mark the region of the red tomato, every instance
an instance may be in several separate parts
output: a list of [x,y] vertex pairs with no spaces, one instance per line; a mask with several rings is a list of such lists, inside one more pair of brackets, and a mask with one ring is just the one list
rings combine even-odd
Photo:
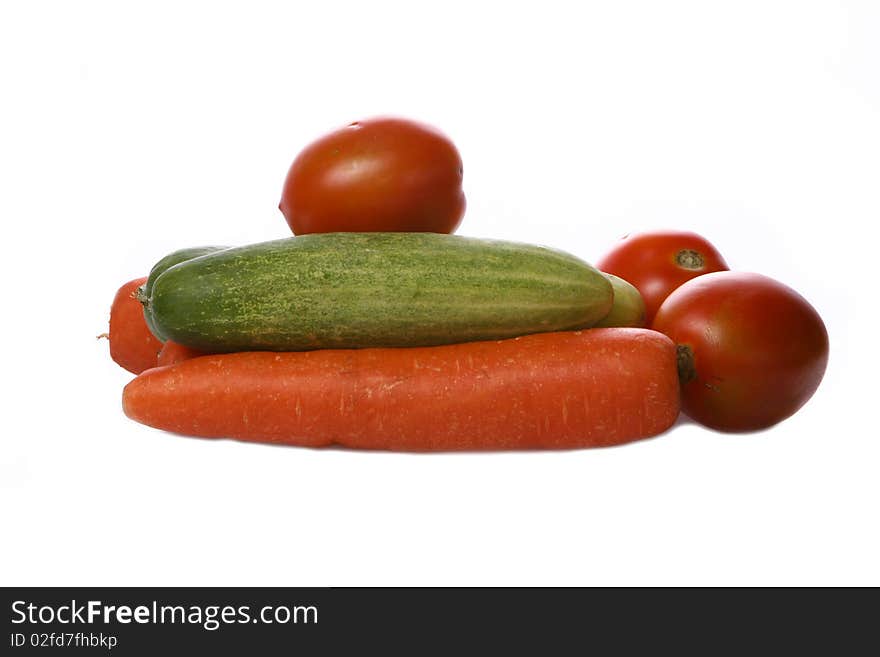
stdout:
[[596,267],[604,272],[613,274],[629,282],[639,290],[645,303],[646,321],[649,326],[661,304],[672,291],[687,281],[703,274],[729,269],[726,262],[716,248],[700,235],[691,232],[671,231],[658,231],[632,234],[625,237],[615,247],[596,263]]
[[279,207],[294,233],[401,231],[452,233],[459,224],[465,209],[465,199],[462,189],[463,166],[460,156],[452,142],[436,129],[413,121],[393,118],[376,118],[352,123],[321,138],[306,147],[295,159],[286,178]]
[[719,431],[740,432],[764,429],[792,415],[808,401],[818,387],[826,369],[829,346],[825,326],[815,309],[794,290],[770,278],[758,274],[735,272],[718,272],[699,277],[686,283],[673,292],[660,307],[653,324],[654,329],[667,335],[678,345],[683,411],[698,422]]

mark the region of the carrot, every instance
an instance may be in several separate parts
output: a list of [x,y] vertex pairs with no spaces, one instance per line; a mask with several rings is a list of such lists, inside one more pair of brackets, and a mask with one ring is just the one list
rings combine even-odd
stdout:
[[146,282],[146,277],[132,280],[120,287],[116,294],[111,307],[109,326],[110,355],[115,362],[130,372],[137,374],[147,369],[156,367],[158,353],[163,344],[150,332],[145,321],[143,307],[135,297],[138,288]]
[[169,366],[193,358],[205,355],[205,353],[169,340],[167,340],[162,347],[158,355],[157,366]]
[[144,373],[124,387],[123,409],[131,419],[158,428],[191,436],[218,437],[316,447],[336,444],[356,448],[412,451],[571,448],[615,445],[655,435],[670,427],[680,411],[675,345],[663,335],[646,329],[610,328],[572,332],[536,334],[512,339],[415,348],[380,348],[299,352],[245,352],[201,357]]

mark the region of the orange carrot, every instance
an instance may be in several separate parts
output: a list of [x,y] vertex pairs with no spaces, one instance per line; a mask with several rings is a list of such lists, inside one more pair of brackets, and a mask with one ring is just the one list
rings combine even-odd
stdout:
[[675,345],[663,335],[646,329],[608,328],[573,332],[536,334],[513,339],[416,348],[381,348],[300,352],[245,352],[201,357],[144,373],[125,386],[122,408],[131,419],[158,428],[191,436],[218,437],[316,447],[336,444],[356,448],[412,451],[571,448],[615,445],[655,435],[670,427],[680,411]]
[[127,370],[136,374],[150,368],[156,367],[158,353],[163,344],[150,332],[145,321],[143,307],[135,297],[138,288],[148,280],[144,277],[127,282],[117,291],[111,307],[109,329],[110,355],[115,362]]
[[169,366],[193,358],[205,355],[205,353],[169,340],[167,340],[162,347],[158,355],[157,366]]

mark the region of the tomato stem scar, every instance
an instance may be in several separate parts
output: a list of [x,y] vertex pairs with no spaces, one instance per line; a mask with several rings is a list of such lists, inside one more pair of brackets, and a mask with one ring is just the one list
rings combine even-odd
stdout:
[[694,380],[697,376],[693,351],[690,346],[678,344],[677,347],[677,364],[680,383],[684,385]]
[[701,254],[697,251],[690,249],[683,249],[676,254],[676,264],[683,268],[691,270],[698,270],[704,268],[704,260]]

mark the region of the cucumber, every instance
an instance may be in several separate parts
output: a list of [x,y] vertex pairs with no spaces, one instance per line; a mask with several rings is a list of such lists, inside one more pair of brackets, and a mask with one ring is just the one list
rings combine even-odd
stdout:
[[612,286],[602,273],[572,255],[539,246],[428,233],[332,233],[307,235],[224,250],[179,264],[163,272],[156,280],[147,303],[160,334],[188,347],[213,352],[256,350],[292,351],[325,348],[353,348],[387,346],[420,346],[505,338],[531,333],[588,328],[607,315],[612,305]]
[[614,295],[612,308],[607,316],[593,326],[598,327],[634,327],[638,328],[645,327],[645,307],[643,299],[638,289],[627,281],[612,274],[604,273],[612,285]]
[[152,334],[163,342],[167,339],[161,335],[153,320],[147,301],[151,295],[153,286],[157,278],[169,268],[179,263],[229,248],[225,246],[199,246],[180,249],[169,254],[158,261],[151,269],[145,284],[138,289],[137,298],[144,306],[145,321]]

